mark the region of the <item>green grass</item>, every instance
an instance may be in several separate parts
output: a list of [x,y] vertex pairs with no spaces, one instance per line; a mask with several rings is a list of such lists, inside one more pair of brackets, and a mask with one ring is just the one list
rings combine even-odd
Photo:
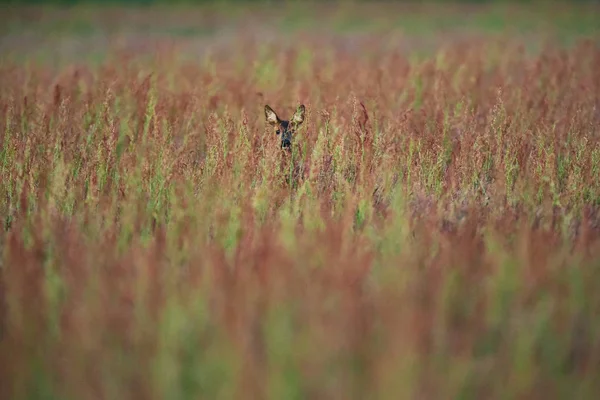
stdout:
[[[245,25],[235,25],[244,14],[237,8],[229,19],[217,8],[158,8],[97,10],[92,8],[13,10],[2,44],[6,52],[0,63],[0,379],[3,398],[212,398],[597,398],[600,352],[599,295],[595,285],[600,277],[600,128],[594,21],[587,17],[577,28],[568,20],[584,8],[545,11],[497,6],[466,15],[465,8],[446,6],[433,15],[423,8],[349,8],[252,8]],[[266,125],[263,106],[268,103],[283,117],[291,116],[300,102],[306,105],[308,115],[295,136],[292,153],[282,153],[272,128]],[[38,26],[16,16],[39,11]],[[112,41],[95,40],[113,25]],[[19,34],[29,31],[38,40],[26,41]],[[67,38],[81,43],[69,49]],[[564,42],[542,40],[562,36]]]

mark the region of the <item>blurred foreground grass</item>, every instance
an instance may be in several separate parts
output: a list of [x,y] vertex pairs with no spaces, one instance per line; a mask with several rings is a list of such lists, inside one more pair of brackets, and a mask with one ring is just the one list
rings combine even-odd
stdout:
[[[356,9],[233,9],[229,17],[219,8],[70,9],[18,8],[5,15],[0,68],[0,250],[0,394],[5,398],[211,398],[598,398],[600,362],[600,290],[600,74],[596,24],[587,17],[571,29],[564,21],[583,9],[455,8],[388,8],[362,6]],[[291,154],[280,152],[277,138],[264,124],[264,103],[286,116],[302,101],[308,113]],[[499,9],[518,27],[520,17],[530,32],[503,29]],[[366,106],[369,121],[362,127],[360,101]],[[310,12],[332,25],[315,25]]]

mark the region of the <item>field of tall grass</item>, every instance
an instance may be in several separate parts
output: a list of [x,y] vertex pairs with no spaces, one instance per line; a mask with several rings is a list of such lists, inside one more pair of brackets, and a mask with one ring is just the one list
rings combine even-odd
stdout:
[[[600,66],[599,27],[579,12],[588,25],[551,23],[575,11],[565,7],[548,20],[540,10],[515,10],[529,30],[493,28],[504,23],[491,11],[390,10],[361,6],[340,16],[330,8],[222,14],[222,10],[86,9],[11,9],[2,28],[0,80],[0,396],[9,399],[368,399],[597,398],[600,391]],[[307,114],[288,153],[265,120],[266,103],[286,119],[302,103]],[[311,15],[322,18],[311,26]]]

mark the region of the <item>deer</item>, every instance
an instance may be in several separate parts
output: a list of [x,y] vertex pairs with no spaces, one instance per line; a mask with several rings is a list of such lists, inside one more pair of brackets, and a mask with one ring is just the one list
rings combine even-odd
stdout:
[[[293,116],[288,120],[282,120],[274,110],[269,105],[265,105],[264,109],[266,121],[270,124],[274,132],[280,139],[280,147],[283,152],[283,156],[281,167],[283,172],[288,170],[290,161],[292,161],[289,156],[292,154],[292,145],[293,137],[297,130],[302,124],[305,118],[305,107],[302,103],[297,108]],[[295,182],[297,184],[298,180],[304,177],[306,170],[305,166],[298,164],[298,160],[293,161],[292,175],[287,177],[286,180],[289,183]]]
[[284,120],[280,119],[276,112],[267,104],[264,108],[266,120],[272,127],[276,135],[280,136],[281,140],[281,148],[283,149],[290,150],[294,133],[301,126],[304,121],[305,115],[305,107],[302,103],[297,109],[293,116],[288,120]]
[[[296,111],[289,120],[282,120],[274,110],[267,104],[264,107],[266,121],[271,125],[275,134],[281,138],[280,146],[284,153],[291,153],[293,137],[297,130],[302,124],[305,118],[305,107],[302,103],[297,107]],[[355,120],[358,125],[355,130],[355,134],[357,138],[357,145],[355,151],[357,151],[357,160],[361,160],[359,153],[365,150],[368,156],[367,164],[371,165],[372,147],[373,143],[371,133],[367,126],[369,119],[366,108],[362,102],[356,102],[359,107]],[[294,167],[294,175],[303,177],[307,170],[306,164],[302,166],[298,165]],[[360,170],[360,164],[356,167]]]

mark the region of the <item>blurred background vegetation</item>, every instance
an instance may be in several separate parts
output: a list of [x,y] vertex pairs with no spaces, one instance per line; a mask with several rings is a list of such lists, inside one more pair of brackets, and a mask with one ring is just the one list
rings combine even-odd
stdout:
[[[0,6],[0,214],[4,228],[0,230],[0,399],[209,398],[374,398],[600,398],[600,291],[600,128],[599,21],[598,7],[588,2],[521,1],[351,2],[12,0]],[[290,191],[272,131],[265,130],[263,107],[267,102],[286,118],[297,101],[305,101],[310,115],[299,137],[301,161],[310,167],[312,179]],[[356,99],[366,100],[373,141],[356,133]]]
[[[193,5],[222,3],[220,4],[235,3],[266,4],[303,3],[308,2],[291,0],[284,1],[262,0],[3,0],[0,3],[25,4],[68,4],[112,4],[135,5],[170,4],[184,4]],[[523,0],[519,1],[509,0],[429,0],[424,3],[441,3],[494,4],[502,3],[507,4],[533,4],[541,6],[551,5],[558,2],[554,0]],[[373,1],[365,0],[345,0],[337,1],[325,0],[314,3],[373,3]],[[384,3],[415,4],[420,4],[425,2],[412,0],[388,0]],[[600,3],[598,0],[571,0],[566,3]]]

